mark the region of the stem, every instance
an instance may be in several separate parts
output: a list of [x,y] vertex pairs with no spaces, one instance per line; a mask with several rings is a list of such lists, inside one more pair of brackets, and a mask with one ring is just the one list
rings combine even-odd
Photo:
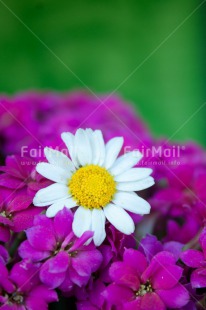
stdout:
[[24,232],[20,232],[15,238],[9,250],[9,253],[12,258],[15,255],[16,251],[21,243],[25,238],[25,234]]

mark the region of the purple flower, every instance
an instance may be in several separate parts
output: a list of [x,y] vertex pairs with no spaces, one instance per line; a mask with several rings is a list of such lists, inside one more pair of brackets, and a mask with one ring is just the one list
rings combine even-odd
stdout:
[[1,198],[0,205],[0,240],[4,242],[8,242],[10,238],[10,229],[14,232],[19,232],[26,229],[32,225],[34,216],[42,211],[34,207],[32,203],[33,198],[36,192],[43,186],[50,184],[50,183],[36,173],[34,164],[30,158],[21,158],[18,156],[9,156],[6,160],[6,166],[0,167],[0,171],[4,172],[0,176],[0,194]]
[[22,243],[19,249],[19,253],[22,258],[28,258],[35,262],[41,262],[40,274],[40,278],[43,283],[53,288],[59,287],[63,291],[67,291],[71,290],[74,284],[79,286],[86,285],[90,278],[92,273],[98,269],[102,261],[102,256],[92,243],[86,246],[85,243],[93,236],[93,232],[88,231],[83,234],[81,238],[75,237],[72,228],[73,215],[71,211],[65,208],[63,210],[58,212],[54,219],[50,219],[43,215],[36,216],[34,220],[33,226],[26,231],[27,240]]
[[108,245],[103,244],[98,248],[101,252],[103,259],[101,265],[98,269],[92,276],[86,286],[80,287],[74,286],[73,293],[77,300],[77,310],[90,309],[99,309],[110,310],[110,306],[107,301],[103,293],[105,289],[107,284],[111,282],[111,278],[110,278],[108,270],[111,265],[112,261],[116,259],[116,253],[114,253],[112,248]]
[[199,241],[202,251],[197,250],[193,249],[189,249],[183,252],[182,251],[181,257],[182,261],[189,267],[194,269],[196,270],[192,271],[190,280],[193,288],[201,288],[206,287],[206,227],[205,227],[202,232],[200,236]]
[[3,172],[0,175],[0,187],[10,189],[11,191],[15,191],[15,196],[27,195],[32,200],[36,192],[43,187],[47,185],[52,184],[36,172],[36,166],[37,162],[28,157],[22,157],[17,155],[13,155],[6,158],[6,165],[0,167],[0,172]]
[[136,309],[159,310],[163,310],[167,308],[180,308],[187,304],[189,300],[189,296],[188,292],[183,285],[179,282],[182,276],[183,269],[176,265],[176,259],[172,253],[165,251],[160,252],[154,255],[150,263],[149,264],[145,257],[141,252],[131,249],[126,249],[123,257],[123,261],[113,263],[110,269],[110,275],[113,281],[113,283],[108,286],[104,293],[106,297],[110,302],[111,305],[117,305],[118,309],[131,310]]
[[[106,99],[107,96],[99,96],[99,99],[83,90],[66,94],[30,92],[19,94],[11,98],[4,96],[0,97],[0,140],[2,140],[1,146],[4,156],[10,153],[19,154],[22,146],[28,146],[28,151],[32,148],[38,149],[40,144],[44,146],[54,147],[58,145],[62,147],[62,143],[59,138],[61,133],[65,131],[75,132],[78,127],[104,130],[106,141],[116,136],[123,136],[127,147],[136,148],[141,145],[141,140],[147,144],[151,144],[151,136],[143,121],[136,114],[133,108],[119,97],[113,96]],[[133,136],[129,130],[125,130],[127,125],[135,134]],[[99,106],[103,100],[106,100],[104,105]]]
[[[206,196],[204,188],[206,181],[206,161],[205,150],[196,145],[188,142],[185,146],[185,150],[180,150],[179,156],[172,156],[169,158],[162,156],[159,161],[163,160],[165,164],[158,165],[155,171],[155,177],[160,180],[157,182],[155,190],[150,200],[150,202],[152,209],[158,211],[159,215],[158,219],[156,223],[154,233],[163,235],[164,229],[166,232],[164,241],[169,241],[173,240],[185,243],[189,242],[198,232],[201,226],[203,226],[206,220]],[[166,145],[164,148],[172,149],[172,145]],[[169,164],[170,160],[172,162],[177,162],[174,164]]]
[[169,142],[162,140],[156,140],[155,145],[157,150],[159,147],[159,153],[151,154],[153,155],[152,160],[156,161],[156,178],[161,182],[164,180],[170,184],[175,186],[175,188],[179,186],[181,187],[181,182],[178,182],[177,176],[183,183],[187,184],[191,181],[188,177],[193,175],[195,166],[197,168],[205,167],[206,163],[205,154],[205,150],[200,146],[194,143],[189,141],[183,144],[174,142]]
[[125,248],[135,248],[136,244],[135,239],[133,235],[125,235],[120,232],[111,225],[107,225],[107,238],[104,243],[98,248],[102,255],[103,259],[101,265],[98,269],[93,275],[90,279],[87,285],[82,287],[74,287],[74,294],[78,301],[77,304],[77,310],[90,309],[99,309],[110,310],[110,306],[103,293],[107,285],[111,282],[111,278],[109,274],[109,269],[112,263],[122,258]]
[[38,275],[39,267],[38,265],[33,265],[28,261],[24,260],[14,265],[9,273],[6,267],[0,261],[0,275],[1,273],[0,282],[0,309],[5,310],[25,310],[29,309],[36,310],[44,310],[48,309],[48,303],[53,302],[58,300],[57,293],[46,286],[40,283]]
[[[74,287],[74,294],[78,300],[77,305],[78,310],[90,309],[106,309],[110,310],[111,306],[108,299],[104,293],[106,286],[112,282],[111,277],[109,273],[109,269],[112,263],[122,259],[125,249],[131,249],[136,247],[136,242],[134,236],[126,236],[118,232],[113,226],[108,226],[108,237],[109,245],[104,244],[99,247],[103,257],[103,261],[100,267],[97,272],[95,272],[87,285],[81,288],[77,287]],[[140,245],[139,250],[145,255],[148,262],[150,262],[152,258],[156,254],[161,251],[167,251],[173,254],[177,262],[183,245],[177,242],[168,242],[163,245],[156,237],[151,235],[147,235],[146,237],[142,239]]]
[[149,234],[141,240],[138,250],[144,254],[145,255],[148,262],[151,262],[152,258],[158,253],[162,251],[166,251],[172,253],[176,261],[180,258],[180,255],[182,251],[183,246],[184,245],[180,243],[175,241],[170,241],[163,244],[158,240],[156,236],[150,235]]
[[74,294],[77,299],[78,300],[76,304],[78,310],[96,310],[98,309],[111,310],[110,304],[107,301],[104,295],[103,294],[106,288],[106,286],[99,278],[91,283],[88,284],[87,287],[83,287],[81,288],[75,287],[74,292]]

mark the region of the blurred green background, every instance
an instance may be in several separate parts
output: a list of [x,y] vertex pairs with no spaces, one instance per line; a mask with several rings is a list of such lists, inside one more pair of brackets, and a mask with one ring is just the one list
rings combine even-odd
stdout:
[[[118,88],[118,93],[128,100],[134,103],[136,107],[156,136],[173,136],[173,139],[194,139],[206,145],[205,132],[206,128],[205,119],[206,106],[204,106],[206,92],[204,83],[205,75],[205,22],[206,4],[197,0],[121,0],[117,1],[113,0],[56,1],[52,0],[0,0],[0,92],[12,94],[18,92],[32,89],[65,91],[85,86],[65,67],[70,68],[93,92],[98,93],[104,92],[109,93]],[[135,68],[135,73],[122,83]],[[32,30],[33,34],[28,30],[27,26]],[[42,40],[43,44],[38,40],[37,36]],[[23,24],[18,19],[22,20]]]

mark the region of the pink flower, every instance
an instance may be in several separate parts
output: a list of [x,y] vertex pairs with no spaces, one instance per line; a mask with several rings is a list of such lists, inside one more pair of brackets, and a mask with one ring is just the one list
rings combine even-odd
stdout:
[[110,269],[110,275],[113,281],[113,283],[108,286],[104,294],[111,305],[116,305],[118,310],[122,309],[127,310],[139,309],[156,310],[164,310],[168,308],[180,308],[187,304],[189,300],[189,295],[187,290],[179,282],[182,276],[183,269],[176,265],[176,259],[171,253],[164,251],[157,253],[152,259],[149,264],[145,256],[139,251],[131,249],[126,249],[123,257],[123,261],[113,263]]
[[[155,177],[160,180],[156,183],[156,187],[150,200],[150,202],[152,209],[158,211],[159,215],[155,228],[155,233],[162,233],[165,229],[166,231],[165,241],[173,240],[185,243],[189,242],[198,232],[201,226],[203,226],[206,220],[206,196],[204,188],[206,181],[206,152],[200,147],[192,143],[187,143],[184,150],[179,150],[179,156],[167,158],[163,156],[158,161],[164,160],[164,164],[158,165],[155,171]],[[172,149],[172,145],[166,145],[164,148]],[[169,164],[170,161],[173,162],[177,161],[179,163],[173,164]]]
[[122,258],[125,248],[133,248],[137,245],[135,239],[133,235],[125,235],[115,229],[113,225],[107,225],[107,238],[103,244],[98,248],[102,255],[103,259],[101,265],[98,269],[93,275],[90,279],[87,285],[80,288],[76,286],[74,288],[74,294],[78,301],[77,304],[77,309],[79,310],[95,309],[99,309],[110,310],[110,306],[105,297],[103,293],[107,285],[111,282],[111,278],[109,274],[109,269],[112,263]]
[[111,279],[108,271],[111,264],[116,258],[116,254],[112,248],[108,245],[103,244],[98,248],[101,252],[103,259],[101,265],[98,269],[93,275],[86,286],[80,287],[74,286],[73,293],[77,300],[77,310],[90,309],[99,309],[110,310],[110,306],[107,301],[103,294],[107,284],[111,282]]
[[23,157],[16,155],[6,157],[6,165],[0,167],[1,174],[0,175],[0,187],[10,189],[12,192],[16,196],[26,195],[32,200],[36,192],[43,187],[52,183],[41,176],[36,172],[36,166],[37,162],[31,158],[27,157]]
[[75,287],[74,292],[76,299],[77,297],[77,301],[76,305],[78,310],[97,310],[102,309],[107,310],[111,310],[111,306],[110,305],[107,301],[103,294],[106,288],[106,285],[99,279],[94,281],[93,280],[93,284],[89,283],[87,287],[83,287],[81,288]]
[[205,227],[202,232],[199,239],[200,246],[201,244],[202,251],[191,249],[185,250],[187,251],[182,252],[181,257],[182,261],[189,267],[195,269],[192,272],[190,280],[193,288],[201,288],[206,287],[206,227]]
[[0,205],[0,240],[4,242],[9,241],[10,237],[10,229],[14,232],[18,232],[22,231],[26,229],[32,225],[34,216],[42,211],[34,207],[32,203],[33,198],[36,192],[43,186],[50,184],[49,182],[36,173],[34,164],[30,158],[22,158],[19,156],[8,156],[6,160],[6,166],[0,167],[0,171],[2,171],[2,174],[0,174],[0,194],[1,198]]
[[177,262],[180,257],[181,251],[182,253],[183,244],[180,243],[175,241],[170,241],[163,244],[158,240],[156,236],[150,235],[149,234],[141,240],[138,250],[144,254],[145,255],[148,262],[151,262],[152,258],[158,253],[164,251],[170,252],[174,257]]
[[[123,136],[125,141],[125,146],[135,149],[143,143],[150,145],[152,139],[150,134],[144,123],[129,104],[125,103],[122,99],[116,96],[112,96],[106,100],[106,96],[99,96],[99,100],[95,96],[83,91],[79,91],[66,94],[30,92],[16,95],[10,98],[5,96],[0,98],[0,132],[1,148],[4,156],[10,153],[19,154],[22,146],[28,146],[28,150],[32,148],[39,149],[39,146],[50,146],[48,147],[62,146],[62,142],[59,138],[61,133],[65,131],[74,132],[78,127],[97,129],[103,130],[106,141],[116,136]],[[106,104],[101,104],[104,100]]]
[[13,266],[10,272],[7,269],[0,261],[0,275],[1,273],[0,282],[0,309],[5,310],[25,310],[29,309],[36,310],[48,310],[48,303],[53,302],[59,300],[56,292],[41,284],[39,280],[38,273],[39,268],[38,265],[34,265],[29,262],[25,260],[18,263]]
[[71,211],[65,208],[63,210],[58,212],[54,219],[50,219],[43,215],[36,216],[34,220],[33,226],[26,231],[27,240],[22,243],[19,249],[19,253],[22,258],[30,259],[34,262],[41,262],[42,264],[40,270],[40,278],[42,282],[52,288],[58,287],[63,291],[67,291],[71,290],[74,284],[79,286],[86,285],[90,278],[92,273],[98,269],[102,261],[102,254],[97,250],[93,244],[86,246],[85,243],[93,236],[93,232],[88,231],[83,234],[81,238],[75,237],[72,228],[73,215]]

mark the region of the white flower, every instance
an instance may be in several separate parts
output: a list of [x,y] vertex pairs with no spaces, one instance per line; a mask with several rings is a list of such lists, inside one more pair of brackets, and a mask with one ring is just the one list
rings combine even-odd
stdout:
[[122,147],[123,143],[123,138],[119,137],[113,138],[105,145],[101,130],[78,129],[75,135],[68,133],[63,133],[62,138],[68,148],[71,159],[59,151],[47,148],[44,150],[48,163],[43,162],[38,164],[36,169],[41,175],[55,183],[45,188],[38,191],[33,201],[34,205],[40,207],[49,206],[46,212],[47,217],[54,217],[57,213],[65,207],[68,208],[78,207],[74,215],[73,230],[76,236],[80,237],[85,231],[90,230],[94,231],[93,241],[97,246],[101,244],[105,238],[105,223],[106,219],[121,232],[128,235],[134,232],[135,227],[132,219],[126,211],[142,215],[150,212],[150,204],[133,192],[143,190],[154,184],[154,180],[150,175],[153,169],[145,168],[132,168],[139,162],[142,157],[140,152],[130,152],[117,158]]

